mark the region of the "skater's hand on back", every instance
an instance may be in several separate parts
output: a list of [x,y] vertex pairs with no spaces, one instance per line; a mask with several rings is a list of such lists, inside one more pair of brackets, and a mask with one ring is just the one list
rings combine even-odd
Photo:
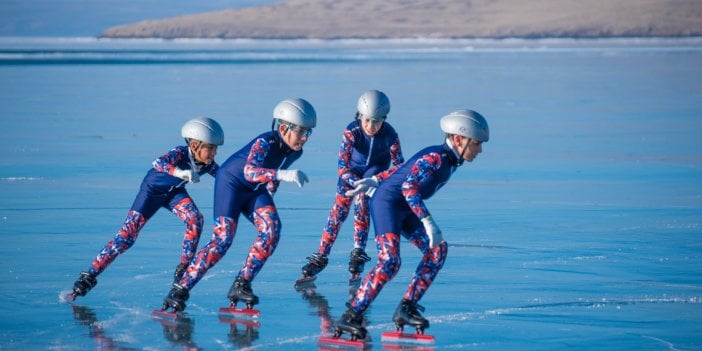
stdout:
[[199,181],[199,175],[191,170],[185,170],[178,168],[176,168],[173,173],[173,176],[188,181],[192,183],[198,183]]
[[422,223],[429,238],[429,248],[433,248],[437,245],[443,240],[442,233],[440,229],[434,220],[431,216],[427,216],[421,220]]
[[279,170],[277,174],[278,181],[292,182],[297,184],[301,188],[305,183],[309,182],[308,178],[305,173],[299,170]]
[[375,189],[379,186],[379,182],[376,176],[372,176],[372,177],[360,179],[350,184],[354,186],[354,189],[348,191],[344,194],[348,197],[352,197],[361,192],[366,192],[370,197],[374,193]]

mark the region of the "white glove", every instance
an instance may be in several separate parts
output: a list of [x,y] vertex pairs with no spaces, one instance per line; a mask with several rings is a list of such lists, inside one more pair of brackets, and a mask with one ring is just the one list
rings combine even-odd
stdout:
[[199,174],[189,169],[188,170],[184,170],[179,168],[176,168],[173,173],[173,176],[188,181],[192,183],[198,183],[199,181]]
[[354,189],[348,191],[344,194],[348,197],[352,197],[361,192],[365,192],[370,193],[369,196],[371,196],[375,189],[379,186],[379,182],[376,176],[373,176],[368,178],[363,178],[351,183],[352,186],[354,186]]
[[443,240],[442,233],[438,226],[431,216],[427,216],[421,220],[422,223],[429,238],[429,248],[433,248],[437,245]]
[[278,170],[277,177],[279,181],[294,182],[301,188],[305,183],[309,181],[305,173],[299,170]]

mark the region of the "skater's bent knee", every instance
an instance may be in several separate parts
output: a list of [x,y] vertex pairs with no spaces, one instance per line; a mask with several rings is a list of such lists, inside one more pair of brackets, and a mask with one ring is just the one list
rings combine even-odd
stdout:
[[401,265],[401,259],[398,254],[398,256],[389,256],[385,257],[381,256],[379,260],[378,265],[382,267],[383,271],[387,272],[393,276],[399,272]]

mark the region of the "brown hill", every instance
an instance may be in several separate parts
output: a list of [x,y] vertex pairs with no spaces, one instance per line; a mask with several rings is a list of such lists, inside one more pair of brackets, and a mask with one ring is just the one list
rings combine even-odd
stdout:
[[327,38],[495,38],[514,37],[529,38],[552,37],[569,37],[696,36],[702,35],[702,1],[698,0],[289,0],[270,5],[198,14],[165,19],[146,21],[109,28],[101,36],[108,37],[211,38]]

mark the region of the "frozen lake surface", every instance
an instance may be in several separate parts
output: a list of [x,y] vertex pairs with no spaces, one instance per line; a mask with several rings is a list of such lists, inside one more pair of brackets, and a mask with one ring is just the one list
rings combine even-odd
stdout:
[[[358,96],[366,89],[384,90],[393,102],[389,120],[399,133],[406,158],[423,147],[443,142],[437,120],[457,107],[478,110],[489,120],[492,136],[475,162],[462,166],[444,188],[427,203],[450,245],[448,259],[437,280],[421,302],[438,342],[430,349],[535,350],[702,350],[702,39],[522,40],[272,41],[116,41],[75,38],[18,40],[0,38],[0,133],[5,147],[0,158],[0,329],[0,349],[104,350],[237,349],[289,350],[318,348],[316,340],[343,313],[349,293],[346,269],[353,225],[346,223],[313,292],[299,293],[292,287],[307,256],[315,250],[334,195],[337,153],[343,129],[352,118]],[[242,222],[230,252],[192,291],[185,322],[174,325],[158,323],[150,317],[168,291],[181,246],[183,224],[166,210],[159,211],[142,231],[136,244],[99,276],[96,288],[72,305],[58,299],[119,228],[152,160],[182,142],[178,132],[183,122],[200,114],[219,120],[227,137],[216,158],[220,163],[256,135],[270,128],[271,112],[277,101],[298,95],[316,106],[319,122],[297,166],[312,178],[302,190],[284,183],[276,197],[283,224],[282,242],[252,286],[260,300],[260,325],[231,324],[218,318],[216,309],[227,305],[226,294],[256,234],[252,226]],[[402,270],[376,299],[367,315],[373,350],[383,350],[380,333],[394,328],[391,318],[420,255],[404,240]],[[211,237],[212,179],[187,188],[207,218],[201,244]]]

